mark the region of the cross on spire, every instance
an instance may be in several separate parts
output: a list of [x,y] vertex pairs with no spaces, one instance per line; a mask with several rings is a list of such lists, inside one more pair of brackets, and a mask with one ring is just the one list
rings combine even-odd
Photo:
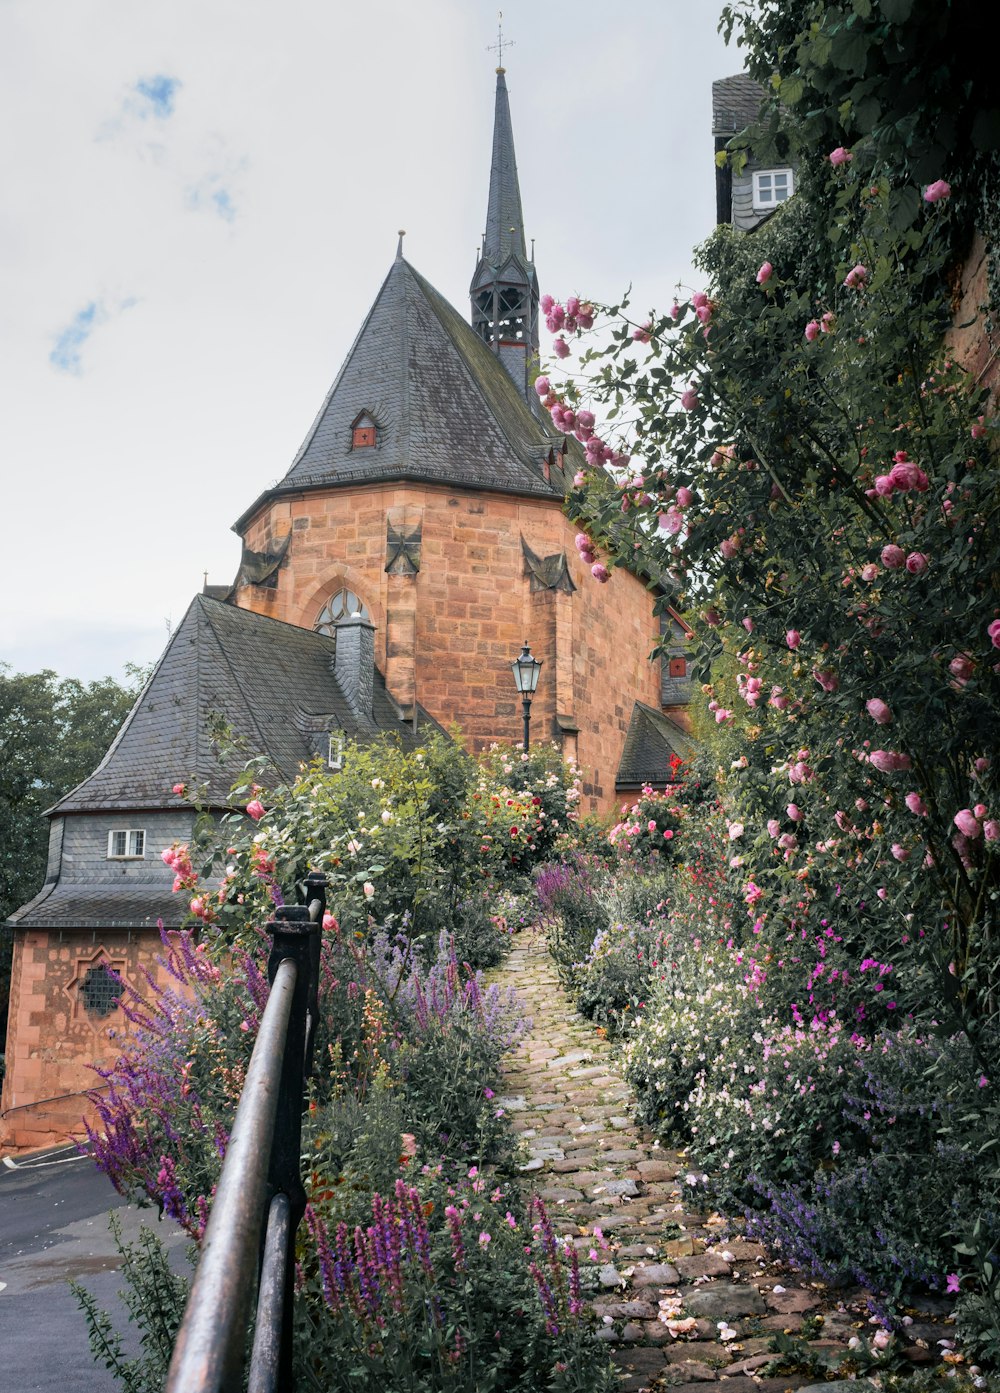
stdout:
[[[505,71],[503,67],[503,52],[505,44],[502,32],[502,10],[498,12],[498,38],[496,43],[487,46],[487,51],[496,51],[498,55],[498,64],[497,71],[501,72]],[[515,46],[513,41],[508,40],[505,45],[508,47]]]

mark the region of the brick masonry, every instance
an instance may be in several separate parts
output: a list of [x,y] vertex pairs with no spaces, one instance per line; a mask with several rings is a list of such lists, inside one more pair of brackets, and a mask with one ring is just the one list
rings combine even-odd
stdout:
[[[498,739],[520,740],[521,714],[509,667],[525,639],[545,665],[532,709],[532,739],[557,739],[582,768],[583,811],[608,814],[616,805],[614,781],[635,700],[660,706],[660,664],[648,658],[660,634],[651,596],[641,581],[621,569],[602,587],[577,558],[575,532],[556,498],[526,498],[417,483],[318,490],[270,502],[250,524],[244,542],[254,551],[273,551],[291,531],[291,548],[274,589],[244,585],[236,595],[239,605],[310,629],[325,601],[345,585],[362,598],[376,627],[376,660],[394,697],[406,707],[416,698],[445,727],[456,721],[477,750]],[[414,575],[386,575],[386,516],[421,527],[420,570]],[[521,547],[521,537],[537,556],[565,553],[575,592],[531,588]],[[579,729],[578,735],[562,732],[556,718]]]

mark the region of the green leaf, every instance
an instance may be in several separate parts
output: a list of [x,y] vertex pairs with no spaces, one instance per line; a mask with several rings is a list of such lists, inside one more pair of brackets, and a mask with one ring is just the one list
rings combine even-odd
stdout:
[[802,78],[798,76],[792,76],[782,80],[780,84],[780,96],[782,101],[789,106],[797,104],[802,98],[804,91],[804,84]]
[[911,184],[891,191],[889,198],[889,219],[891,227],[898,232],[905,232],[917,218],[921,207],[921,199],[919,191]]
[[902,24],[909,20],[913,7],[913,0],[879,0],[880,9],[885,19],[891,23]]
[[869,37],[863,30],[843,28],[833,37],[831,47],[831,60],[834,66],[844,71],[864,73],[869,50]]

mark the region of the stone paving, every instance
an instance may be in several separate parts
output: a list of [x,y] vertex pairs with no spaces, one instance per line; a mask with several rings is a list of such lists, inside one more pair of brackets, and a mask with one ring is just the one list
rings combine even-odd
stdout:
[[[802,1333],[816,1354],[848,1354],[849,1339],[876,1335],[862,1291],[830,1291],[775,1263],[761,1245],[739,1236],[739,1226],[697,1205],[697,1173],[684,1153],[663,1148],[634,1122],[632,1093],[615,1066],[615,1051],[575,1009],[561,987],[541,930],[522,933],[498,980],[516,985],[533,1023],[506,1072],[502,1100],[526,1149],[525,1178],[545,1201],[557,1232],[571,1236],[584,1261],[596,1250],[597,1285],[591,1300],[627,1393],[670,1388],[689,1393],[708,1382],[721,1381],[720,1393],[778,1393],[807,1386],[828,1393],[842,1393],[835,1382],[816,1383],[817,1373],[766,1377],[757,1372],[775,1358],[770,1348],[774,1332]],[[938,1339],[950,1337],[946,1302],[913,1313],[903,1342],[914,1365],[938,1361]],[[872,1385],[861,1379],[846,1386],[856,1392]]]

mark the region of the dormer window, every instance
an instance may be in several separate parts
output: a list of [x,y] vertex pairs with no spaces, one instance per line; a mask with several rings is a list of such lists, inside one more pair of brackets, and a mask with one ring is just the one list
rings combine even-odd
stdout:
[[755,212],[767,212],[788,199],[794,191],[794,174],[791,168],[761,170],[753,172],[753,208]]
[[373,448],[377,445],[377,427],[373,417],[366,411],[357,417],[352,426],[352,449]]
[[141,829],[117,829],[109,832],[107,858],[123,860],[144,859],[145,851],[145,831]]
[[343,766],[344,744],[344,736],[342,732],[329,732],[328,742],[327,767],[332,770],[340,770]]

